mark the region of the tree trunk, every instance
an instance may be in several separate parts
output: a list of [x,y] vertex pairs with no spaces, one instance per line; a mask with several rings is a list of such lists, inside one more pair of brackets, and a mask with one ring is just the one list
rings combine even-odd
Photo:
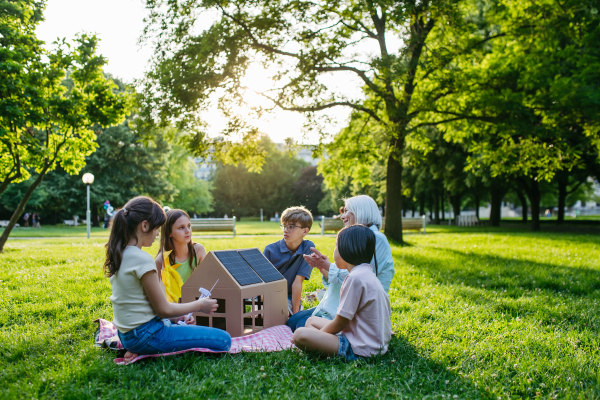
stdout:
[[419,214],[420,216],[424,216],[425,214],[425,197],[424,193],[422,193],[419,200]]
[[440,204],[438,188],[434,189],[434,196],[433,201],[434,205],[433,206],[434,218],[434,223],[438,225],[440,224],[439,202]]
[[519,198],[522,208],[522,221],[524,224],[527,223],[528,215],[527,217],[528,211],[528,207],[526,197],[522,190],[518,189],[517,188],[516,193],[518,198]]
[[461,194],[450,195],[449,197],[454,215],[455,225],[457,220],[456,218],[460,215],[460,207],[462,198]]
[[0,238],[0,253],[2,252],[8,238],[12,230],[17,222],[19,218],[23,213],[26,205],[32,195],[34,191],[39,185],[42,181],[49,166],[46,166],[41,172],[35,180],[28,188],[23,197],[19,203],[10,220],[8,226],[4,230]]
[[501,216],[501,207],[502,201],[506,192],[507,191],[503,188],[496,185],[492,184],[491,189],[491,199],[490,222],[490,226],[494,226],[496,227],[500,226]]
[[540,231],[540,223],[539,219],[540,215],[540,204],[541,196],[539,188],[539,183],[536,179],[532,178],[522,178],[521,181],[521,185],[527,196],[529,200],[531,208],[532,219],[531,220],[531,231]]
[[445,193],[442,189],[440,196],[440,202],[441,216],[441,220],[444,221],[445,221]]
[[479,213],[480,203],[480,199],[479,195],[476,194],[474,197],[475,207],[475,215],[478,221],[479,221],[480,217]]
[[[402,228],[402,167],[400,155],[403,145],[396,143],[393,150],[388,157],[387,174],[386,210],[385,213],[386,222],[385,227],[385,233],[387,237],[399,243],[403,243]],[[394,154],[397,154],[398,159],[394,158]]]
[[558,190],[558,215],[557,224],[563,224],[564,220],[564,212],[566,202],[566,198],[568,194],[567,190],[568,180],[568,175],[563,173],[557,174]]
[[529,199],[531,204],[532,212],[532,222],[531,227],[532,231],[540,231],[540,219],[539,221],[540,213],[540,207],[541,195],[539,189],[539,184],[537,180],[532,179],[531,186],[531,196]]

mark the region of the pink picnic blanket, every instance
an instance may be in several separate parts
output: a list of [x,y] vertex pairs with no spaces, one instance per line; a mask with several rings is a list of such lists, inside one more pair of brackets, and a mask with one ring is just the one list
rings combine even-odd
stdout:
[[[269,352],[280,351],[296,347],[290,342],[293,335],[291,329],[285,325],[280,325],[265,329],[257,333],[241,337],[232,338],[231,348],[228,352],[232,354],[243,352]],[[109,321],[98,319],[99,327],[95,340],[95,345],[117,349],[124,349],[119,340],[116,327]],[[127,363],[123,358],[117,358],[113,361],[120,365],[125,365],[133,363],[141,359],[149,357],[159,357],[185,353],[190,351],[216,353],[224,353],[204,348],[193,348],[174,352],[149,355],[141,355]]]

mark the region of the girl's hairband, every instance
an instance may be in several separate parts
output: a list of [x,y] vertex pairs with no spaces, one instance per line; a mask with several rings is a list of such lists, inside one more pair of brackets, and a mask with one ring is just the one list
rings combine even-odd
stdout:
[[128,211],[126,208],[122,208],[123,214],[126,215],[127,215]]

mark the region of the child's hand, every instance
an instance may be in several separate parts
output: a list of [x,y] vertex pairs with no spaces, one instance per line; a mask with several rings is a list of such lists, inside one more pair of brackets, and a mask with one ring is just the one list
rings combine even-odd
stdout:
[[187,314],[186,316],[183,317],[183,321],[188,325],[195,325],[196,321],[194,316],[193,315],[188,318]]
[[217,301],[214,299],[207,298],[203,298],[203,299],[198,300],[200,307],[199,311],[204,312],[202,313],[210,314],[216,311],[218,307]]

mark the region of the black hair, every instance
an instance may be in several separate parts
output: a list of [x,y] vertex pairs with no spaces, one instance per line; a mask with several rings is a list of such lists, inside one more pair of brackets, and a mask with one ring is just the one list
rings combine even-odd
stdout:
[[115,275],[119,270],[122,259],[122,253],[131,239],[136,238],[136,231],[140,223],[147,221],[149,225],[149,230],[151,231],[163,225],[166,221],[166,217],[163,209],[157,202],[148,197],[142,196],[138,196],[128,201],[123,208],[117,211],[114,216],[109,240],[106,246],[107,251],[104,266],[104,271],[107,277]]
[[[178,209],[172,209],[166,212],[167,223],[162,226],[161,233],[161,247],[159,250],[159,254],[163,254],[164,251],[174,250],[174,245],[171,237],[170,236],[174,224],[180,217],[184,216],[190,219],[189,215],[185,211]],[[187,245],[188,249],[191,269],[194,270],[198,261],[196,252],[194,248],[194,243],[192,239]],[[169,255],[170,264],[173,265],[177,263],[174,251],[172,251]]]
[[338,252],[343,260],[352,265],[359,265],[365,263],[370,263],[374,256],[376,240],[375,235],[371,229],[364,225],[357,224],[343,228],[337,235],[337,246]]

